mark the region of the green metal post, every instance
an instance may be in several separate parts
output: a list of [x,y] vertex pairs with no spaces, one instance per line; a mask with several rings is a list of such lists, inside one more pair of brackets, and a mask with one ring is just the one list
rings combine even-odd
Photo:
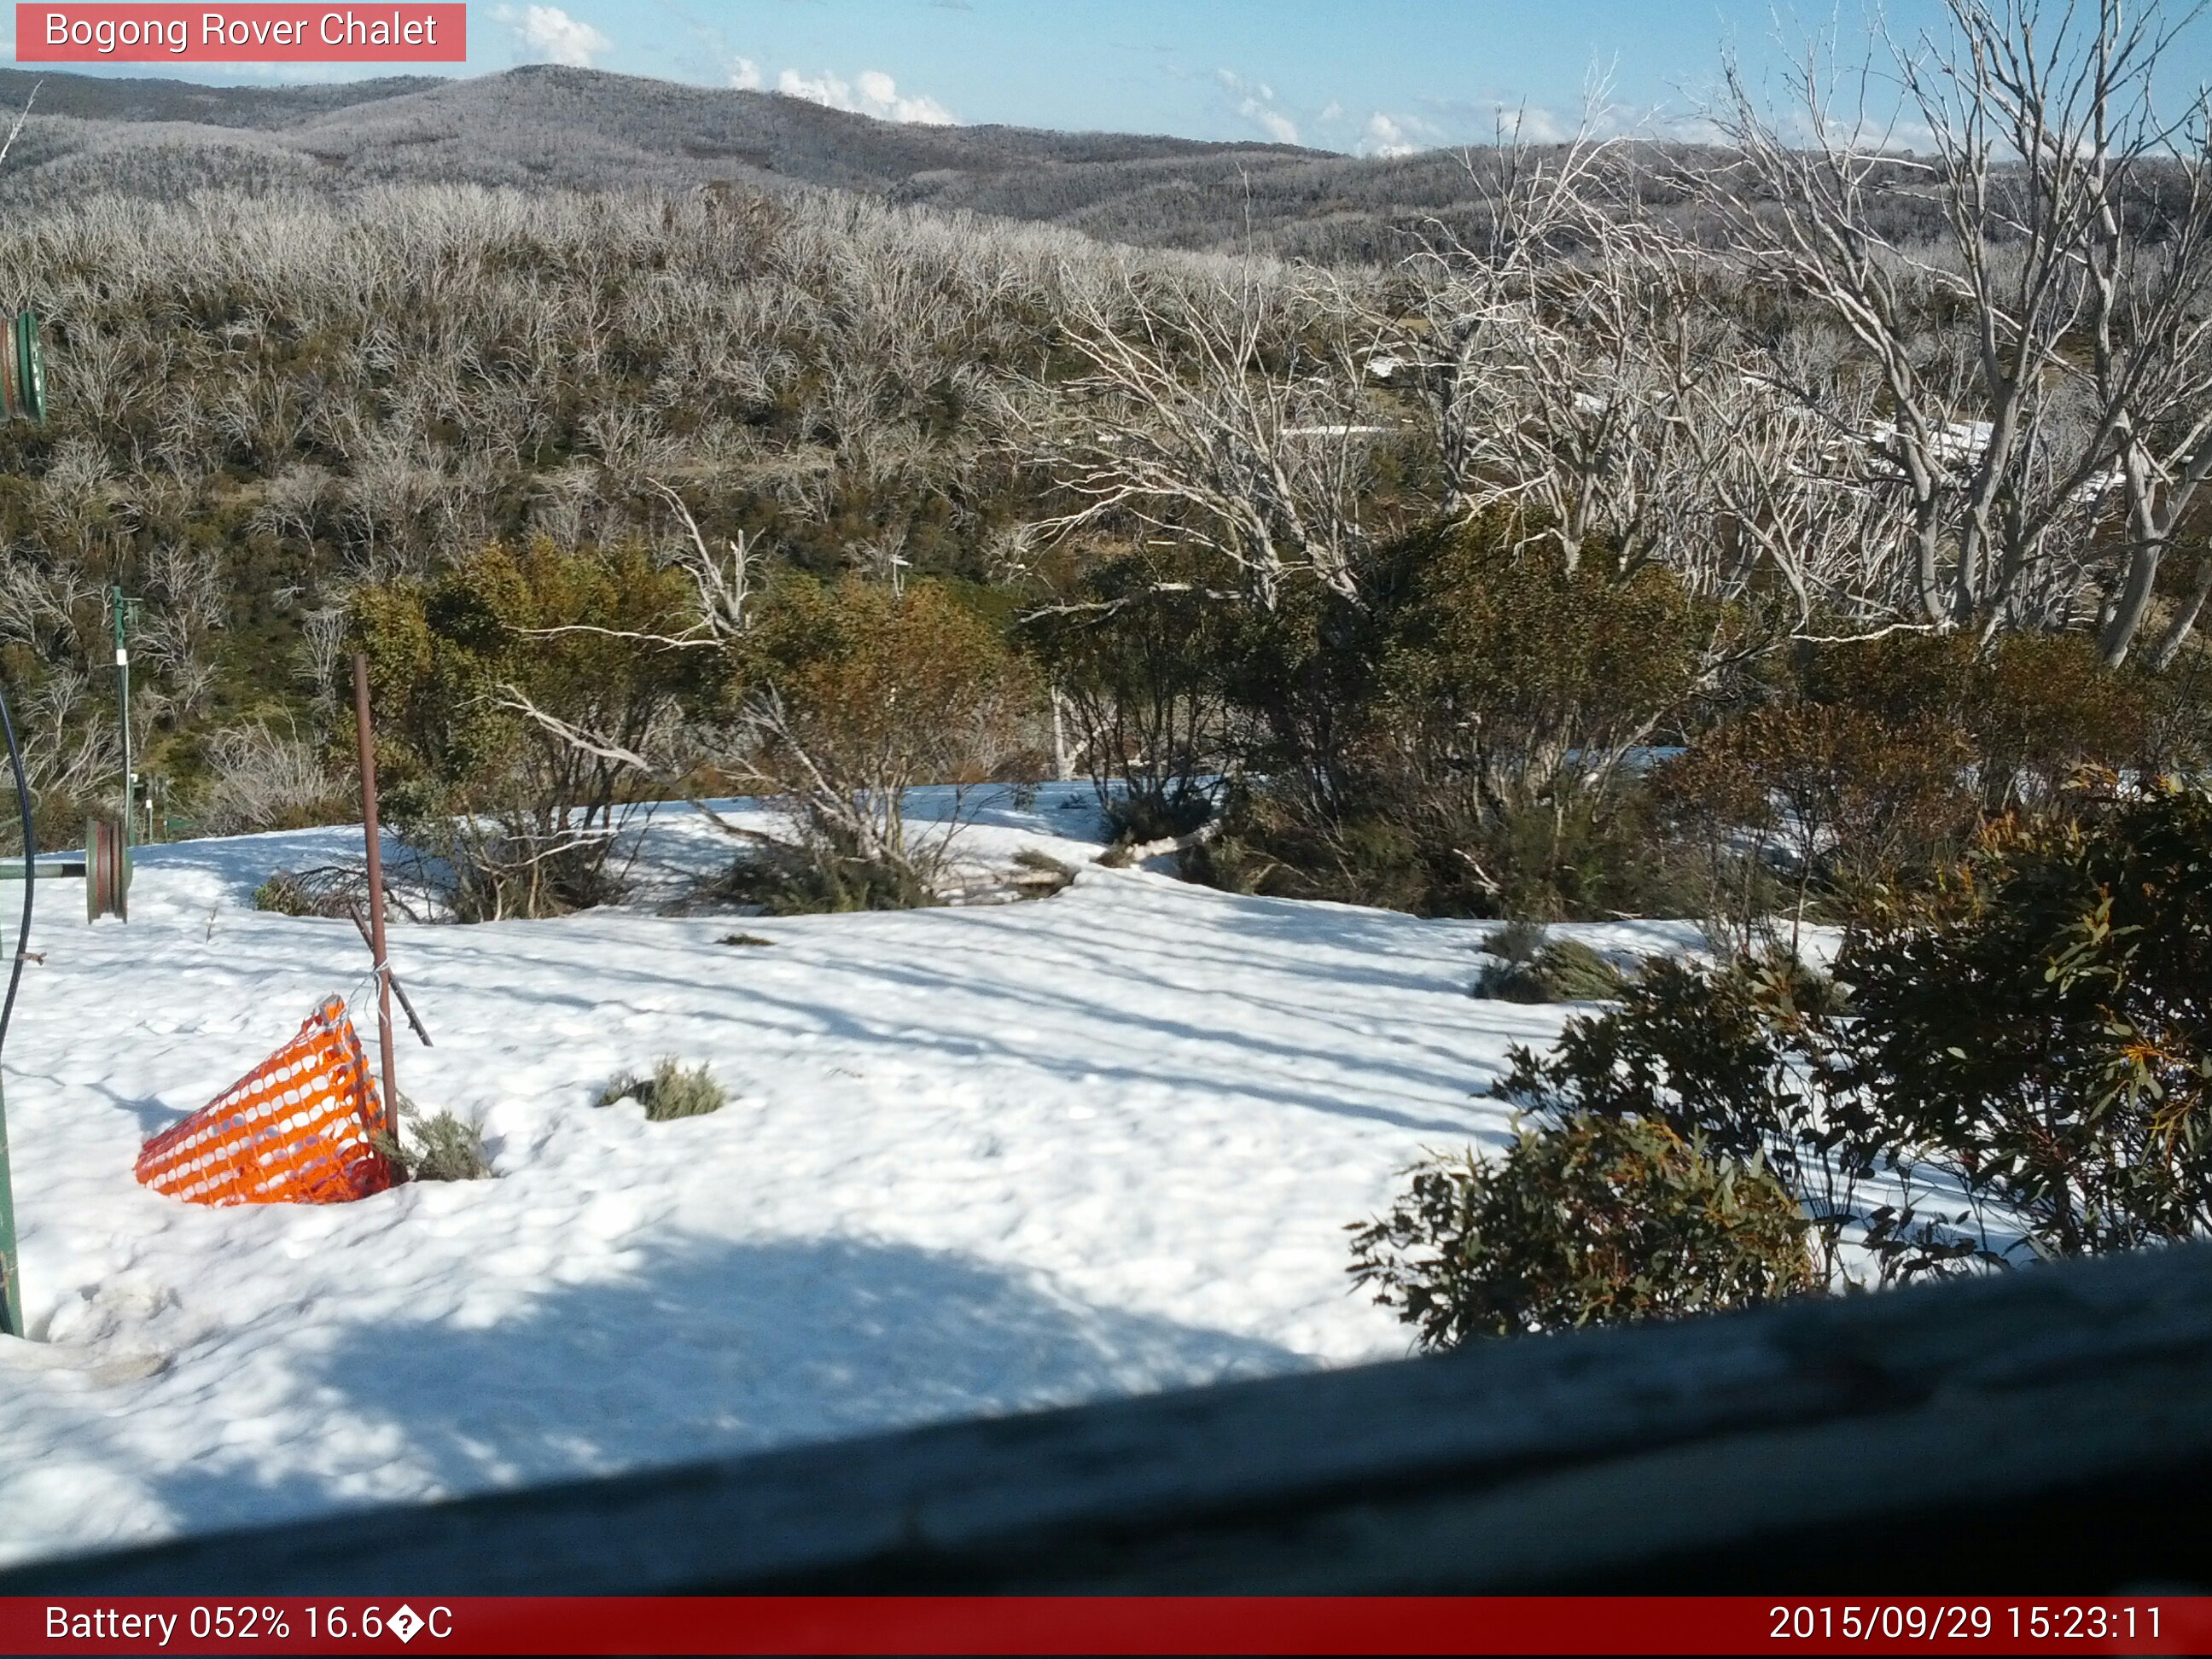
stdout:
[[20,1338],[26,1336],[21,1288],[11,1177],[9,1163],[3,1095],[0,1097],[0,1334]]

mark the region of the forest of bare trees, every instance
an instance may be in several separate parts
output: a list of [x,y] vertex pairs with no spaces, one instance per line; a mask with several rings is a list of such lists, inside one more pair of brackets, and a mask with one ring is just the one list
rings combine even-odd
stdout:
[[[2166,763],[2187,753],[2211,560],[2200,555],[2212,383],[2204,104],[2158,80],[2176,18],[2106,3],[2038,30],[2033,10],[1959,0],[1941,37],[1894,43],[1890,79],[1838,77],[1815,55],[1776,101],[1730,78],[1704,147],[1595,137],[1455,156],[1452,211],[1409,224],[1389,258],[1309,264],[1261,251],[1178,253],[835,191],[518,190],[447,184],[89,194],[9,216],[0,233],[19,299],[48,320],[54,422],[11,433],[0,520],[0,647],[20,686],[44,811],[65,824],[116,790],[105,596],[116,585],[143,601],[135,717],[184,817],[224,829],[331,811],[333,678],[363,594],[435,582],[494,544],[621,550],[684,567],[706,547],[744,546],[762,605],[784,571],[885,586],[946,583],[1035,674],[1034,753],[1056,713],[1059,763],[1224,813],[1213,870],[1415,905],[1641,908],[1561,873],[1566,840],[1656,806],[1631,758],[1804,696],[1812,665],[1921,648],[1993,673],[2014,640],[2057,640],[2075,701],[2124,702],[2093,743],[2052,736],[2048,764]],[[725,707],[695,702],[641,789],[744,769]],[[1429,875],[1370,882],[1352,845],[1378,836]],[[1861,711],[1891,722],[1950,717],[1934,707]]]

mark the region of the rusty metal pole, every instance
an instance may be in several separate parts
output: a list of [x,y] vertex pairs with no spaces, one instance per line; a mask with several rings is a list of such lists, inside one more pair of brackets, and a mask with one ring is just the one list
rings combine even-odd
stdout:
[[351,661],[357,726],[369,905],[370,939],[377,977],[380,1051],[385,1106],[385,1130],[397,1138],[398,1098],[394,1075],[394,1045],[386,932],[386,915],[381,868],[376,775],[365,653],[356,653]]

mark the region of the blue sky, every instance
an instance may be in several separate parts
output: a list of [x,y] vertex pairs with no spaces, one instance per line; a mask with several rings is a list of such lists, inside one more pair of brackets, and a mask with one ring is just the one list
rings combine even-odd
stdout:
[[[1795,41],[1833,25],[1847,42],[1864,42],[1871,14],[1863,0],[1808,5],[1778,0],[477,0],[470,6],[471,74],[550,60],[699,83],[780,90],[892,118],[1158,132],[1210,139],[1268,138],[1362,153],[1492,139],[1503,112],[1527,112],[1532,135],[1572,122],[1593,75],[1609,77],[1613,103],[1626,119],[1688,118],[1711,88],[1724,46],[1760,76],[1778,62],[1778,36]],[[1940,0],[1889,0],[1890,28],[1908,38],[1936,21]],[[2202,80],[2212,62],[2200,28],[2169,89]],[[267,72],[218,76],[198,70],[204,79],[275,79]],[[351,66],[318,76],[383,71]]]

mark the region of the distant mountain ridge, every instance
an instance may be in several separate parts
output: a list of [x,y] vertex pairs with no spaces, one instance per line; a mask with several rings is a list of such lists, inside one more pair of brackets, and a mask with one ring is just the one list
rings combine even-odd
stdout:
[[1255,243],[1277,252],[1331,259],[1395,258],[1420,224],[1461,216],[1472,194],[1463,161],[1451,151],[1389,160],[1355,158],[1285,145],[983,125],[931,126],[887,122],[775,94],[697,87],[594,70],[540,65],[463,80],[402,77],[323,86],[253,88],[0,70],[0,101],[19,108],[34,82],[42,82],[33,117],[0,179],[0,203],[38,204],[100,191],[174,196],[210,187],[327,190],[386,182],[460,182],[523,188],[686,188],[717,182],[756,188],[830,187],[1070,227],[1115,240],[1199,248]]

